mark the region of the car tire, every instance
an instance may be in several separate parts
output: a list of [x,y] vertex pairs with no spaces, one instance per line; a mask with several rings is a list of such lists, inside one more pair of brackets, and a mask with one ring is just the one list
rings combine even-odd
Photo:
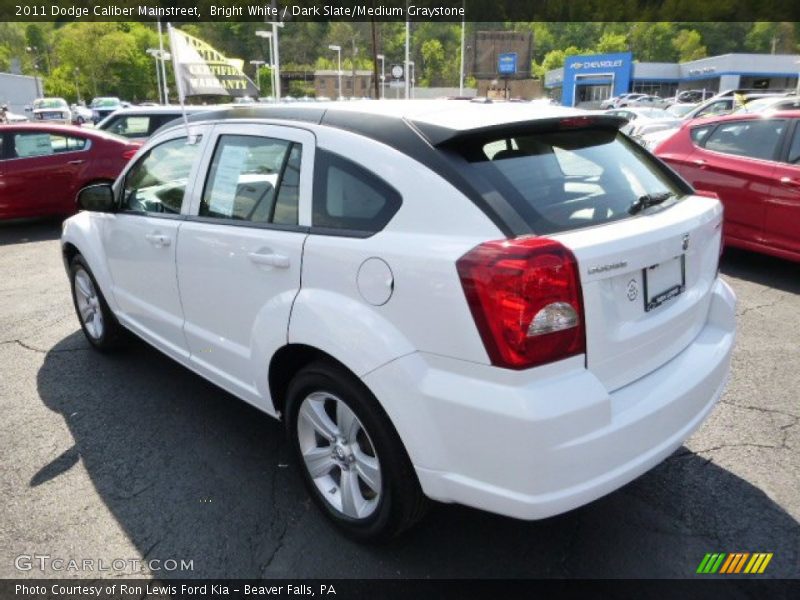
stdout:
[[320,360],[304,368],[291,380],[287,393],[286,424],[292,450],[309,493],[325,515],[348,536],[359,541],[381,542],[394,537],[421,519],[425,514],[428,504],[401,440],[375,398],[362,382],[342,367]]
[[124,337],[124,331],[111,311],[88,265],[83,257],[79,253],[71,261],[69,271],[73,303],[84,335],[92,346],[101,351],[109,351],[117,348],[122,344]]

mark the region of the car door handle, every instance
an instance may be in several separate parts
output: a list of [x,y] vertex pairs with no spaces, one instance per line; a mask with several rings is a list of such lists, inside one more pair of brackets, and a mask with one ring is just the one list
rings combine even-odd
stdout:
[[275,253],[266,253],[252,252],[247,255],[251,261],[251,262],[262,265],[266,265],[281,268],[288,268],[290,265],[289,257]]
[[84,163],[85,161],[86,160],[78,159],[76,160],[74,160],[68,161],[69,166],[70,165],[79,165]]
[[159,247],[163,247],[171,245],[171,240],[168,236],[161,234],[153,233],[151,234],[146,234],[145,238],[155,246]]
[[707,162],[703,159],[696,159],[691,161],[694,165],[702,168],[702,167],[706,166]]
[[797,180],[790,177],[780,177],[780,183],[783,185],[793,187],[800,187],[800,181]]

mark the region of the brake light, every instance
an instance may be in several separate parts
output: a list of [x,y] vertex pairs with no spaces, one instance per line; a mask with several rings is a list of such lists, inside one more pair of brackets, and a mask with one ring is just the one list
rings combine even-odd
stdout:
[[468,303],[485,347],[493,365],[515,369],[523,369],[552,362],[584,353],[586,348],[582,294],[576,259],[568,249],[558,242],[546,238],[528,237],[487,242],[476,247],[457,261],[457,268]]
[[137,147],[131,148],[122,153],[123,159],[128,160],[132,159],[135,155],[136,153],[139,149],[138,145]]

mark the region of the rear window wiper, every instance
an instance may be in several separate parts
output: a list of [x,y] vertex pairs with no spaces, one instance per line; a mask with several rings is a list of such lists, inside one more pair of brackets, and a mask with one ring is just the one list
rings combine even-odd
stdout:
[[662,203],[676,195],[672,192],[667,191],[659,193],[651,194],[646,194],[640,197],[632,203],[628,209],[629,214],[634,215],[645,209]]

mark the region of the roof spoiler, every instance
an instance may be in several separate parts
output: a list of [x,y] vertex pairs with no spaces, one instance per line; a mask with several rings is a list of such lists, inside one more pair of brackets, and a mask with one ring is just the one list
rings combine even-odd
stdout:
[[472,139],[485,137],[491,139],[565,129],[584,129],[588,128],[619,129],[627,123],[625,119],[618,116],[603,114],[590,114],[588,115],[571,115],[554,118],[538,119],[493,125],[463,130],[452,129],[425,122],[411,121],[412,124],[427,140],[432,146],[450,145],[466,139]]

